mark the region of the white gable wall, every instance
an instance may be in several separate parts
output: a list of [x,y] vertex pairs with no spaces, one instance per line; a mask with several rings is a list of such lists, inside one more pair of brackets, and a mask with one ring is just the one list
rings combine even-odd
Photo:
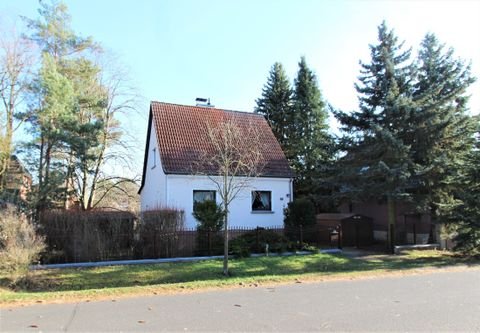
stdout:
[[[251,180],[249,188],[244,188],[230,204],[229,227],[245,227],[249,228],[262,227],[283,226],[284,210],[288,204],[292,195],[290,178],[262,178],[258,177]],[[193,190],[217,190],[213,182],[205,176],[181,175],[166,175],[166,186],[168,190],[167,203],[168,207],[173,207],[181,209],[185,211],[185,220],[187,228],[195,228],[197,223],[192,215],[193,209]],[[251,205],[251,190],[271,191],[272,212],[252,212]],[[221,199],[217,191],[216,196],[216,200],[220,205]]]
[[166,176],[163,170],[159,153],[159,149],[157,144],[156,131],[152,125],[149,142],[149,149],[147,159],[147,163],[145,175],[144,184],[140,194],[141,204],[141,209],[142,211],[155,209],[165,207],[167,199]]

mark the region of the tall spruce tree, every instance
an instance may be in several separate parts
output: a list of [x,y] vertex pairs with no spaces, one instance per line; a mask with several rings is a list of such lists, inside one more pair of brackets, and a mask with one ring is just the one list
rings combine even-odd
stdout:
[[448,228],[453,234],[453,238],[456,244],[455,249],[469,255],[480,255],[480,204],[480,167],[480,119],[478,116],[471,119],[477,125],[476,142],[464,162],[464,166],[461,172],[456,175],[456,181],[457,186],[454,191],[454,199],[447,204],[439,206],[439,211],[440,219],[447,224]]
[[339,166],[341,182],[344,184],[343,189],[352,200],[369,199],[386,200],[388,208],[389,246],[393,251],[396,219],[396,201],[405,199],[409,196],[409,192],[414,185],[409,180],[412,167],[409,142],[412,132],[413,120],[412,115],[413,105],[411,97],[411,85],[412,67],[408,62],[411,50],[403,50],[403,43],[399,43],[393,31],[388,29],[384,21],[378,28],[378,44],[370,45],[371,57],[371,63],[361,63],[361,74],[358,82],[355,86],[359,96],[359,111],[349,114],[337,111],[336,115],[346,133],[342,143],[346,154]]
[[455,181],[457,175],[462,172],[464,157],[471,151],[474,127],[474,119],[468,115],[467,108],[468,96],[465,95],[466,89],[474,82],[469,65],[465,65],[463,61],[454,58],[452,48],[445,50],[445,46],[441,44],[433,34],[427,34],[421,44],[417,60],[417,78],[414,86],[413,97],[415,104],[414,121],[415,129],[411,138],[411,153],[416,169],[413,175],[414,180],[418,187],[414,193],[418,209],[435,214],[437,205],[444,205],[453,199],[452,193],[457,185]]
[[299,64],[297,76],[294,82],[293,105],[293,126],[292,145],[295,150],[295,155],[292,161],[292,164],[297,174],[295,189],[295,195],[299,197],[305,196],[310,198],[314,201],[318,201],[318,195],[328,193],[328,189],[322,188],[324,184],[321,180],[325,178],[324,172],[332,160],[334,152],[334,142],[328,132],[328,112],[320,91],[315,73],[308,67],[305,57],[301,57]]
[[255,112],[264,115],[272,130],[275,136],[279,142],[286,156],[289,161],[294,158],[295,153],[291,146],[291,141],[293,125],[292,91],[289,80],[281,63],[275,62],[271,68],[267,82],[264,86],[262,92],[262,96],[256,100]]

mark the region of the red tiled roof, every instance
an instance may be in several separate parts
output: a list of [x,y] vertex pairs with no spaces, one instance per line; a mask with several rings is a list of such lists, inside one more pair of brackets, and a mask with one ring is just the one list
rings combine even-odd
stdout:
[[[212,150],[212,145],[207,136],[207,124],[218,124],[224,121],[233,120],[239,125],[240,130],[247,134],[247,127],[255,127],[258,131],[258,137],[264,144],[260,145],[264,162],[264,166],[260,176],[267,177],[288,178],[293,177],[293,173],[278,142],[274,136],[267,122],[263,116],[257,114],[244,112],[223,110],[218,108],[190,106],[158,102],[151,102],[151,130],[156,132],[162,165],[166,174],[192,174],[192,165],[201,165],[201,159],[208,155]],[[199,170],[203,173],[211,173],[211,170]],[[248,140],[248,135],[244,135],[245,139]]]

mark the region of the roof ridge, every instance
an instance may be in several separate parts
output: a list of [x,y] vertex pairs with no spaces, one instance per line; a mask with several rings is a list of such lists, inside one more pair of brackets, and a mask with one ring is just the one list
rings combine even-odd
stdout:
[[207,109],[212,109],[227,112],[239,113],[244,114],[252,115],[261,117],[265,117],[263,115],[258,113],[246,111],[236,110],[226,109],[214,107],[207,107],[192,105],[174,103],[155,101],[151,100],[150,104],[156,103],[159,104],[171,105],[175,106],[188,107],[198,108]]

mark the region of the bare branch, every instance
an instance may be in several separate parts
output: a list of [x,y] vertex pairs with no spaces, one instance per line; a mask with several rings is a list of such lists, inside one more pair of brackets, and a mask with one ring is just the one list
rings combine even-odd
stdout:
[[198,162],[193,165],[194,174],[207,176],[217,189],[223,204],[225,212],[224,235],[224,274],[228,276],[228,228],[229,206],[232,201],[237,197],[242,190],[250,186],[252,180],[261,175],[263,169],[265,164],[265,160],[262,153],[265,149],[258,129],[251,123],[246,124],[242,123],[232,115],[220,122],[209,122],[205,123],[206,135],[208,142],[208,149],[202,151]]

